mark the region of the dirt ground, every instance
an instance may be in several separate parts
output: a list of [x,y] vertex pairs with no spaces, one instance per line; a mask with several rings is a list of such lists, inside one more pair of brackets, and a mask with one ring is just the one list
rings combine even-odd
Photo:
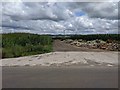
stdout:
[[106,50],[96,49],[91,49],[80,47],[75,46],[71,45],[59,40],[54,40],[53,45],[53,51],[81,51],[92,52],[96,51],[94,52],[102,52]]
[[[40,55],[36,55],[23,57],[15,58],[1,60],[3,66],[2,71],[2,87],[5,88],[117,88],[118,86],[118,53],[116,52],[104,52],[104,50],[94,49],[92,49],[77,47],[65,43],[59,40],[55,40],[53,44],[53,48],[54,52],[49,53]],[[62,64],[63,65],[59,66],[61,62]],[[69,64],[70,62],[70,65],[66,65]]]

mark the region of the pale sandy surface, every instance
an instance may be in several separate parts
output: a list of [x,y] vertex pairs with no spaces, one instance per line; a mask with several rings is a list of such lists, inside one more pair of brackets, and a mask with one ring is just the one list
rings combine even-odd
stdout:
[[0,66],[34,66],[38,65],[43,66],[50,66],[54,65],[55,66],[70,65],[78,64],[81,65],[88,65],[92,66],[99,65],[112,66],[117,66],[118,64],[118,52],[77,52],[74,51],[70,52],[53,52],[45,54],[43,54],[28,56],[15,58],[1,59],[0,62]]

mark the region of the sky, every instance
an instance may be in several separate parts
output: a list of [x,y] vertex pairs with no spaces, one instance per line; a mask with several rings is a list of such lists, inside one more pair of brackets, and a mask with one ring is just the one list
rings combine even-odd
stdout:
[[114,1],[108,2],[24,2],[21,0],[18,1],[20,2],[2,2],[2,6],[1,4],[0,7],[2,7],[2,10],[0,10],[2,18],[2,24],[0,21],[0,28],[2,28],[2,33],[24,32],[28,33],[47,34],[51,34],[55,35],[58,34],[64,34],[64,32],[65,30],[65,34],[105,34],[109,33],[111,34],[118,33],[118,22],[120,17],[118,15],[118,2],[112,2]]

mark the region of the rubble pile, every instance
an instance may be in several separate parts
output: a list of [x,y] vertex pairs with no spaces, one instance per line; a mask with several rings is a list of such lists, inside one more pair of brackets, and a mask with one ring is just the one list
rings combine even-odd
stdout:
[[110,40],[105,41],[96,39],[97,40],[87,41],[81,39],[77,40],[68,39],[63,41],[66,43],[70,43],[68,44],[74,45],[78,47],[84,47],[92,49],[102,49],[112,51],[120,51],[120,47],[119,49],[120,44],[118,42]]

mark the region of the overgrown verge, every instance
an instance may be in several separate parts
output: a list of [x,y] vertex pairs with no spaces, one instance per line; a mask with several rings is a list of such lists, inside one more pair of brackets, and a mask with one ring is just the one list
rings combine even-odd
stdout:
[[10,58],[23,56],[30,55],[38,54],[47,53],[52,51],[52,40],[51,36],[47,35],[39,35],[35,34],[23,33],[9,33],[7,34],[2,34],[2,58]]

